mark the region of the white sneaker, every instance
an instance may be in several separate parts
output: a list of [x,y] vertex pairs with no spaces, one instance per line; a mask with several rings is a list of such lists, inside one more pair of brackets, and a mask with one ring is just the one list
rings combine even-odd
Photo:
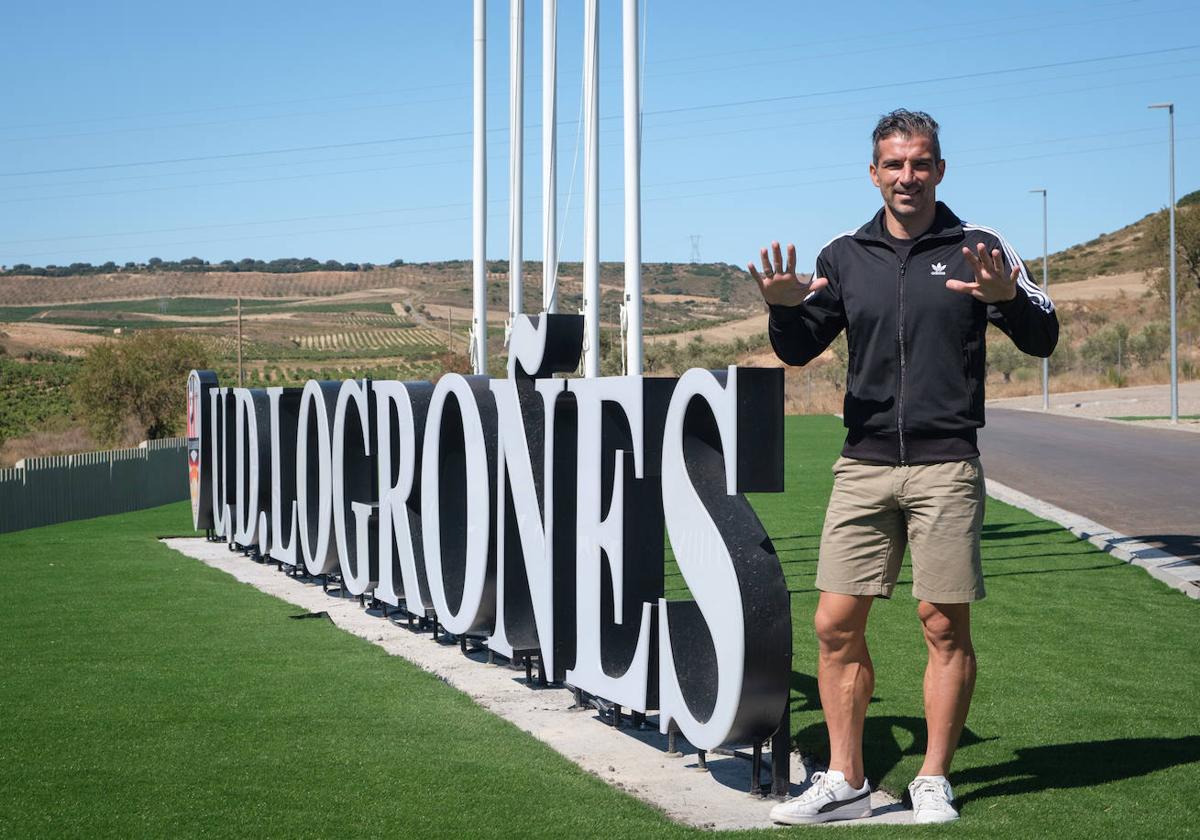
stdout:
[[788,824],[809,824],[837,820],[854,819],[872,816],[869,784],[865,779],[861,789],[855,790],[845,780],[844,774],[839,771],[830,771],[825,773],[817,772],[812,775],[812,784],[804,793],[774,807],[769,814],[774,822]]
[[953,805],[953,790],[944,776],[919,776],[907,787],[913,806],[914,823],[921,824],[946,823],[959,819],[959,814]]

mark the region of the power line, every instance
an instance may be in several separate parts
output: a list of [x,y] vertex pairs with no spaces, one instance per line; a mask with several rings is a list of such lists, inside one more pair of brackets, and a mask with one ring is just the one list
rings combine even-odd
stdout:
[[[424,161],[385,167],[376,167],[274,176],[270,177],[144,187],[123,190],[32,196],[18,198],[0,199],[0,205],[46,201],[56,201],[173,191],[181,189],[201,189],[224,186],[277,182],[354,174],[362,174],[461,164],[470,160],[460,158],[443,161]],[[332,161],[393,157],[406,152],[390,152],[378,154],[320,159],[313,161],[261,164],[227,170],[211,170],[194,173],[165,173],[161,175],[128,176],[122,179],[95,179],[88,181],[69,183],[105,183],[109,181],[156,177],[173,177],[178,175],[284,166],[292,166]],[[1195,78],[1198,74],[1183,74],[1176,76],[1134,80],[1104,85],[1093,85],[1042,92],[1036,95],[1059,95],[1084,92],[1089,93],[1112,88],[1185,78]],[[1022,101],[1031,98],[1027,93],[1008,97],[989,97],[985,103],[966,102],[956,99],[940,106],[945,109],[979,107],[991,107],[1000,102]],[[1007,144],[1003,148],[1019,145],[1029,145],[1120,134],[1126,132],[1109,132],[1101,135],[1078,135],[1071,137]],[[759,131],[757,124],[715,132],[705,132],[705,139]],[[672,134],[646,137],[644,143],[653,144],[685,139],[695,139],[693,134],[679,135]],[[873,113],[826,119],[825,124],[860,121],[865,118],[873,118]],[[773,127],[808,125],[809,118],[792,121],[773,121]],[[677,125],[692,125],[726,119],[709,117],[680,123]],[[449,147],[440,147],[437,151],[459,151],[469,149],[469,145]],[[15,189],[44,189],[46,185],[19,185]],[[822,110],[823,106],[798,112],[808,114]],[[602,148],[616,148],[620,142],[602,144]],[[970,153],[981,149],[959,149],[958,153]],[[505,155],[497,154],[489,157],[499,161]],[[735,178],[740,176],[722,176],[716,180]],[[1193,63],[1195,59],[1169,63]],[[51,186],[57,187],[70,185],[59,183]],[[1150,131],[1154,129],[1139,129],[1133,131]],[[620,127],[604,131],[618,131]],[[531,157],[538,156],[536,149]]]
[[229,159],[341,148],[347,148],[423,140],[442,139],[469,135],[471,131],[461,131],[368,140],[285,148],[166,159],[115,163],[53,169],[0,173],[0,177],[53,174],[167,164]]
[[364,92],[316,97],[295,98],[237,105],[224,105],[204,108],[86,118],[74,120],[22,124],[0,127],[0,130],[9,130],[82,124],[94,122],[123,121],[138,119],[151,119],[163,117],[267,107],[280,105],[303,104],[313,102],[338,100],[444,88],[469,86],[471,82],[465,81],[401,88],[394,88],[380,91]]
[[[467,161],[457,159],[435,163],[424,162],[388,167],[377,167],[318,173],[307,173],[258,179],[249,179],[141,188],[133,190],[18,199],[0,200],[0,205],[38,200],[58,200],[108,196],[180,189],[249,184],[377,172],[441,165],[457,165]],[[807,172],[861,165],[861,161],[707,177],[645,184],[646,189],[686,183],[709,182],[800,172]],[[1068,136],[1007,143],[997,146],[957,149],[956,154],[966,154],[1025,146],[1067,142],[1158,131],[1154,128],[1148,128]],[[150,231],[85,235],[21,240],[0,240],[0,244],[15,244],[44,241],[66,241],[71,239],[112,237],[192,229],[207,229],[208,224],[189,228],[173,228]],[[435,205],[429,208],[410,208],[414,210],[429,209],[460,205]],[[260,222],[242,222],[237,224],[270,224],[271,220]],[[655,142],[671,141],[678,138],[654,138]],[[1192,127],[1200,123],[1186,123],[1178,126],[1182,128]],[[619,143],[604,144],[605,148],[617,147]],[[496,160],[503,158],[502,153],[489,157]],[[311,218],[332,218],[336,216],[323,216]],[[989,105],[1001,100],[991,99]],[[570,190],[565,195],[569,198]]]
[[[180,189],[209,188],[213,187],[276,182],[335,176],[372,173],[417,168],[424,168],[461,163],[461,161],[430,162],[426,161],[387,167],[371,167],[355,169],[303,173],[250,179],[237,179],[225,181],[210,181],[202,183],[178,184],[122,190],[49,196],[38,196],[0,200],[0,205],[22,203],[45,200],[57,201],[71,199],[88,198],[170,191]],[[500,155],[492,155],[489,159],[500,159]]]
[[[17,124],[0,127],[2,131],[104,122],[126,121],[229,111],[340,100],[460,87],[468,87],[471,83],[465,80],[461,82],[452,82],[315,97],[291,98],[200,108],[83,118],[71,120]],[[1092,12],[1098,8],[1133,4],[1133,0],[1065,7],[1056,11],[1043,9],[1035,13],[1001,17],[989,17],[989,25],[1033,18],[1043,20],[1048,16],[1064,14],[1074,15],[1081,11]],[[891,45],[897,36],[961,27],[959,22],[889,32],[886,38],[870,35],[860,35],[841,38],[822,38],[823,45],[877,40]],[[702,60],[725,55],[745,55],[745,50],[722,50],[703,53],[689,53],[684,56],[660,58],[647,63],[654,65]],[[1171,13],[1180,10],[1172,8],[1145,12],[1113,18],[1085,20],[1084,24],[1105,23],[1129,18]],[[1078,27],[1081,21],[1075,18],[1058,24],[1043,24],[1038,27],[1039,31],[1067,26]],[[812,45],[805,43],[780,46],[779,50],[806,50]],[[843,51],[807,56],[813,58],[846,55]],[[494,96],[506,95],[506,91],[497,87]],[[165,126],[157,125],[143,130],[159,130]],[[676,74],[652,74],[651,77]],[[51,139],[44,137],[20,139]],[[530,79],[539,78],[535,73]],[[165,128],[185,127],[177,125]],[[1005,33],[988,33],[992,35]]]
[[182,123],[114,128],[94,131],[10,138],[0,138],[0,143],[39,142],[49,140],[104,136],[110,135],[204,127],[233,124],[242,125],[249,123],[309,116],[318,116],[405,107],[414,105],[435,104],[457,101],[462,101],[466,97],[448,97],[448,98],[414,100],[402,102],[391,102],[331,110],[299,112],[253,116],[241,116],[229,119]]
[[[169,130],[258,122],[403,107],[425,104],[435,104],[466,100],[466,95],[433,99],[423,99],[332,109],[253,116],[166,125],[128,126],[93,131],[10,138],[0,138],[0,143],[17,143]],[[665,78],[682,75],[693,76],[702,73],[723,73],[747,68],[799,63],[834,57],[839,58],[877,53],[891,47],[872,47],[851,52],[839,51],[816,53],[807,51],[807,45],[795,45],[796,49],[805,48],[804,54],[798,57],[720,66],[708,65],[699,68],[663,73],[649,73],[651,78]],[[1070,26],[1076,30],[1082,25],[1092,26],[1129,19],[1184,11],[1190,8],[1185,6],[1107,18],[1089,18],[1083,21],[1074,20],[1056,24],[1040,24],[1034,27],[988,33],[994,37],[1021,34],[1031,31],[1043,32],[1050,29]],[[275,104],[290,104],[376,96],[390,91],[283,101]],[[394,92],[429,90],[450,87],[463,87],[470,83],[462,82],[398,89]],[[269,107],[272,103],[258,105],[226,106],[198,111],[242,110],[254,107]],[[619,74],[604,73],[602,67],[602,86],[619,84]],[[925,32],[960,26],[958,24],[945,24],[915,29],[908,32]],[[508,91],[497,88],[488,97],[499,99],[507,96]],[[1018,20],[1041,15],[1018,15],[1006,20]],[[709,55],[728,55],[729,51],[720,51]],[[687,60],[697,60],[704,55],[689,56]],[[539,77],[535,74],[527,76],[532,81]],[[167,113],[184,114],[193,112],[182,111]]]
[[[280,223],[310,219],[363,215],[363,213],[352,213],[218,224],[128,232],[122,232],[17,240],[0,240],[0,245],[137,235],[258,224]],[[1157,132],[1156,127],[1143,128],[1036,139],[991,146],[957,149],[956,154],[970,155],[974,153],[1008,149],[1024,146],[1034,146],[1135,134]],[[807,172],[856,166],[862,166],[860,161],[813,166],[738,173],[727,175],[647,183],[643,186],[648,189],[681,184],[735,180],[744,178]],[[429,206],[370,211],[365,214],[416,211],[466,205],[460,204],[444,204]],[[353,173],[387,171],[391,169],[430,166],[428,162],[399,167],[377,168],[347,171]],[[345,172],[307,173],[297,176],[283,176],[287,178],[304,178],[344,174]],[[230,182],[215,182],[211,185],[255,183],[259,180],[239,180]],[[433,165],[450,165],[465,162],[460,160],[452,160]],[[150,189],[166,189],[209,185],[175,185],[177,186]],[[1200,123],[1180,123],[1179,128],[1191,128]],[[497,154],[492,159],[500,159],[503,155]],[[76,195],[65,198],[85,197]],[[989,105],[998,100],[989,100]],[[279,179],[259,179],[268,181]],[[620,144],[613,143],[609,148]]]
[[[831,178],[781,183],[762,184],[748,187],[643,198],[646,203],[677,201],[812,186],[863,181],[861,174]],[[201,240],[193,240],[125,246],[129,250],[147,250],[167,247],[184,246],[334,233],[397,228],[394,223],[340,228],[328,228]],[[1039,159],[1100,153],[1161,145],[1156,140],[1150,142],[1098,147],[1090,149],[1065,151],[960,164],[956,169],[966,169]],[[424,211],[468,206],[467,202],[451,204],[380,211],[365,211],[361,214],[340,214],[331,218],[388,213]],[[463,216],[444,219],[422,219],[403,222],[405,227],[455,223],[469,221],[469,217]],[[27,258],[67,253],[61,250],[33,253],[0,255],[6,258]],[[70,252],[74,254],[92,253],[112,250],[112,246]],[[1177,144],[1199,140],[1200,135],[1175,139]],[[763,175],[805,170],[781,170],[774,173],[756,173],[741,177],[758,177]],[[622,202],[608,202],[601,206],[605,208],[623,207]],[[526,200],[532,204],[540,201],[540,195],[529,195]],[[489,204],[503,204],[507,199],[492,199]],[[489,214],[489,218],[501,218],[505,213]],[[213,226],[232,227],[247,223]],[[606,192],[617,191],[619,187],[602,190]],[[859,164],[832,164],[839,167]],[[725,180],[721,177],[701,180]],[[322,216],[306,217],[315,220]],[[692,180],[683,183],[697,183]]]
[[[662,115],[749,105],[774,103],[826,96],[952,81],[965,80],[1012,73],[1033,71],[1200,49],[1200,44],[1169,48],[984,71],[915,80],[911,80],[772,97],[763,97],[719,103],[709,103],[643,112],[647,116]],[[0,177],[9,177],[52,174],[215,160],[219,160],[340,148],[347,148],[421,140],[442,139],[469,135],[471,131],[460,131],[306,146],[155,160],[114,163],[52,169],[11,172],[0,172]]]
[[[394,157],[413,153],[463,151],[471,149],[469,144],[449,146],[443,144],[426,149],[380,152],[364,155],[343,155],[295,161],[256,163],[247,165],[163,173],[154,173],[43,184],[14,185],[8,189],[45,189],[48,185],[54,188],[188,175],[201,175],[268,168],[292,167],[318,163],[361,160]],[[1187,78],[1196,78],[1196,73],[1129,80],[1106,85],[1066,88],[1039,92],[1038,96],[1046,96],[1095,91],[1148,83],[1157,83]],[[208,185],[185,184],[131,190],[65,195],[48,195],[12,200],[18,202],[133,194],[137,192],[192,188]],[[1145,69],[1197,63],[1198,57],[1174,61],[1143,64],[1128,69]],[[729,118],[721,116],[672,122],[672,126],[698,125],[715,122],[727,122]],[[383,171],[427,165],[445,165],[451,163],[468,163],[470,159],[456,158],[450,161],[438,161],[370,171]],[[1106,74],[1112,69],[1055,76],[1054,81]],[[974,103],[963,103],[960,97],[937,104],[942,109],[972,107]],[[872,118],[874,113],[825,119],[826,124]],[[1028,93],[1009,97],[990,97],[987,104],[1032,99]],[[707,132],[705,138],[760,130],[757,126],[718,132]],[[792,113],[815,114],[834,106],[818,105]],[[1010,87],[1010,82],[983,86],[973,86],[972,91]],[[681,139],[673,135],[646,138],[646,142],[653,143]],[[859,99],[852,102],[838,103],[838,107],[847,104],[865,104],[873,99]],[[621,130],[619,126],[602,129],[603,133],[614,133]],[[246,181],[215,182],[211,185],[227,185]],[[576,125],[578,121],[560,121],[561,126]],[[530,153],[530,157],[537,158],[541,151],[535,148]],[[776,123],[772,125],[793,125],[805,123]],[[315,173],[315,177],[330,173]]]
[[[1097,9],[1118,6],[1136,5],[1139,0],[1117,0],[1116,2],[1096,3],[1087,3],[1054,9],[1040,8],[1037,12],[1000,18],[988,17],[988,25],[1032,18],[1042,19],[1047,16],[1058,15],[1077,15],[1081,12],[1090,13]],[[953,22],[901,30],[889,30],[885,40],[890,43],[895,43],[897,37],[946,29],[962,30],[962,21],[956,18]],[[725,55],[744,55],[746,51],[742,49],[701,53],[690,53],[684,56],[661,58],[653,63],[660,64],[704,59]],[[861,35],[841,37],[821,37],[821,44],[853,43],[857,41],[872,40],[879,36]],[[803,50],[812,47],[811,42],[771,45],[772,50]],[[1052,24],[1049,26],[1075,25],[1076,19],[1059,24]]]
[[763,104],[842,94],[951,81],[965,80],[1003,74],[1049,69],[1130,58],[1192,50],[1200,48],[1200,44],[1190,45],[1163,49],[1025,66],[914,80],[909,80],[772,97],[765,97],[721,103],[712,103],[657,110],[646,114],[669,114],[700,110],[724,108],[750,104]]
[[[706,64],[699,68],[681,70],[670,73],[655,73],[653,78],[663,78],[682,75],[694,75],[702,73],[722,73],[749,68],[797,64],[829,58],[841,58],[873,54],[889,50],[891,46],[866,48],[852,51],[839,50],[823,52],[810,52],[810,44],[798,44],[791,47],[772,47],[771,54],[788,54],[790,49],[800,54],[785,58],[777,58],[726,65]],[[1069,27],[1076,31],[1081,26],[1091,26],[1137,18],[1192,10],[1192,6],[1182,6],[1174,8],[1150,11],[1107,18],[1088,18],[1081,21],[1077,19],[1056,24],[1040,23],[1036,26],[988,32],[989,37],[1004,37],[1034,32],[1041,33],[1058,28]],[[912,31],[919,32],[950,28],[961,29],[961,23],[954,23]],[[1025,15],[1018,18],[1035,17],[1040,15]],[[738,55],[745,55],[745,51],[739,51]],[[989,25],[998,23],[990,20]]]

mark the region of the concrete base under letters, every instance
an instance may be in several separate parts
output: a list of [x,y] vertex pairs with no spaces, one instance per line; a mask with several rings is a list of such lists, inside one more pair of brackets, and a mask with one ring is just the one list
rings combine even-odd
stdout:
[[[657,716],[648,716],[646,729],[638,730],[625,721],[618,730],[601,721],[595,709],[572,710],[573,692],[561,687],[540,688],[526,684],[523,671],[485,663],[485,650],[463,655],[457,644],[433,642],[430,637],[363,609],[356,599],[345,599],[278,572],[273,565],[259,564],[221,544],[198,538],[172,538],[162,541],[172,549],[199,560],[265,592],[311,612],[325,611],[336,626],[382,647],[390,654],[401,656],[472,697],[479,705],[513,723],[600,779],[662,810],[670,819],[696,827],[715,830],[773,827],[768,815],[776,801],[749,795],[750,762],[737,757],[708,754],[708,772],[698,771],[696,750],[680,736],[676,744],[683,756],[673,757],[666,755],[666,737],[658,733]],[[911,822],[911,815],[893,797],[878,791],[871,796],[876,815],[868,819],[826,825]],[[792,796],[802,791],[811,768],[791,753]],[[769,772],[764,767],[763,782],[769,783]],[[769,751],[764,754],[764,764],[770,761]]]

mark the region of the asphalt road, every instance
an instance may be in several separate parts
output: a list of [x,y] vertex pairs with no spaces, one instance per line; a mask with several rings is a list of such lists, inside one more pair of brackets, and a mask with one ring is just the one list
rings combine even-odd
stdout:
[[986,427],[980,432],[979,442],[985,474],[1004,484],[1184,558],[1200,561],[1200,438],[1198,434],[988,407]]

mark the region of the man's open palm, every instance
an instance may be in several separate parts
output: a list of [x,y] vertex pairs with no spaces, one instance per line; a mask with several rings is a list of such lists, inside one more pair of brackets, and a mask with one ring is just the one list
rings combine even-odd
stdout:
[[994,250],[989,254],[984,244],[980,242],[977,247],[977,254],[965,245],[962,250],[965,257],[975,274],[975,282],[966,282],[955,279],[948,279],[945,284],[949,290],[971,295],[977,299],[986,303],[993,303],[1010,301],[1015,297],[1017,280],[1021,266],[1014,266],[1010,273],[1005,271],[1002,253],[998,250]]
[[772,243],[770,254],[767,248],[761,249],[762,274],[760,274],[753,263],[749,264],[749,271],[756,282],[765,301],[770,305],[793,306],[801,304],[809,294],[827,285],[827,278],[820,277],[803,280],[796,274],[796,251],[794,245],[789,244],[787,248],[787,262],[784,266],[780,243],[776,241]]

